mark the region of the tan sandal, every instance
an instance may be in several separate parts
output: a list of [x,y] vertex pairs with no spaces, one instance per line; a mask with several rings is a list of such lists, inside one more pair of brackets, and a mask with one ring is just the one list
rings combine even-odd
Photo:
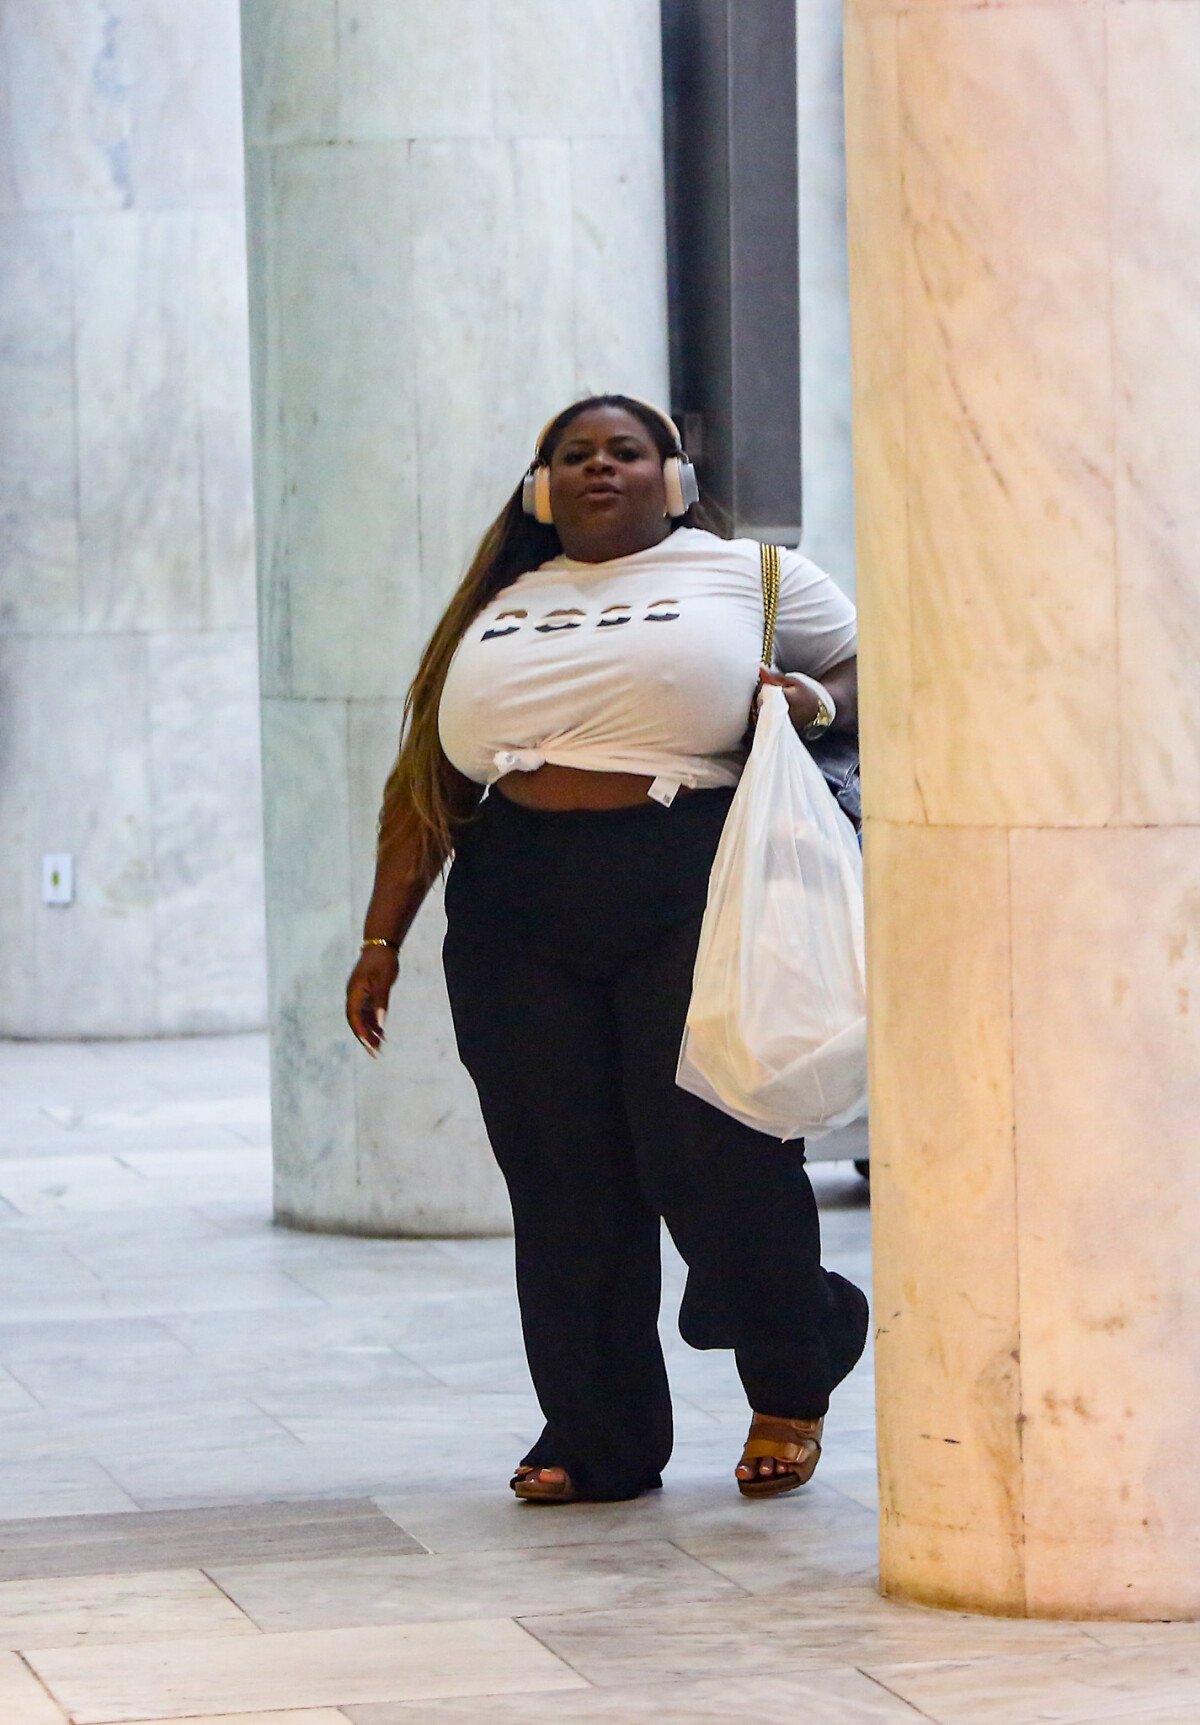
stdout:
[[753,1415],[748,1436],[739,1465],[750,1465],[764,1459],[789,1464],[787,1471],[749,1480],[738,1479],[739,1492],[748,1497],[768,1497],[791,1491],[810,1481],[820,1458],[823,1419],[781,1419],[757,1414]]
[[529,1503],[562,1504],[580,1501],[581,1495],[575,1488],[564,1469],[563,1482],[546,1482],[533,1478],[534,1474],[541,1472],[541,1468],[522,1465],[517,1470],[509,1484],[516,1497]]

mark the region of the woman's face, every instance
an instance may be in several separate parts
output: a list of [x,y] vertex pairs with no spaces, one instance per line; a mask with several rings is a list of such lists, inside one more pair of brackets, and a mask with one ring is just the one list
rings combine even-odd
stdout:
[[661,540],[668,530],[662,458],[646,426],[635,415],[612,405],[585,410],[567,424],[550,458],[550,496],[555,525],[566,553],[597,561],[644,548]]

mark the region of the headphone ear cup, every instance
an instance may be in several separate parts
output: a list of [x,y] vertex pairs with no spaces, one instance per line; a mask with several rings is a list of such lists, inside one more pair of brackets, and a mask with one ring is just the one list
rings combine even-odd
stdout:
[[553,518],[550,501],[549,468],[544,464],[538,464],[525,474],[522,486],[522,506],[524,513],[535,518],[540,524],[553,525]]
[[684,512],[700,499],[700,487],[695,467],[685,454],[678,459],[679,476]]
[[664,462],[663,473],[668,515],[673,518],[681,517],[699,497],[699,488],[694,466],[685,456],[672,456]]

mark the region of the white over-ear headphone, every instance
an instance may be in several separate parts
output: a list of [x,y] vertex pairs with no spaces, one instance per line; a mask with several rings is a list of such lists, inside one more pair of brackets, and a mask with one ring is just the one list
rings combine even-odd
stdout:
[[[663,474],[668,515],[675,519],[684,515],[690,506],[699,500],[699,485],[694,466],[683,450],[681,435],[675,422],[664,410],[640,398],[626,397],[655,415],[667,429],[674,441],[675,451],[663,461]],[[524,512],[546,526],[553,523],[550,495],[550,467],[542,456],[542,446],[547,434],[560,415],[556,414],[543,428],[536,442],[534,458],[523,482],[522,501]]]

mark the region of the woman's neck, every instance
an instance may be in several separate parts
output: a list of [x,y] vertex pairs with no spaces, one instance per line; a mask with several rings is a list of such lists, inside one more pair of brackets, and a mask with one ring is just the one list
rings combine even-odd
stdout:
[[564,555],[572,561],[588,563],[600,563],[632,555],[661,543],[668,537],[672,530],[668,519],[655,523],[653,531],[647,534],[644,528],[617,532],[606,526],[594,532],[563,532],[560,528],[559,535]]

